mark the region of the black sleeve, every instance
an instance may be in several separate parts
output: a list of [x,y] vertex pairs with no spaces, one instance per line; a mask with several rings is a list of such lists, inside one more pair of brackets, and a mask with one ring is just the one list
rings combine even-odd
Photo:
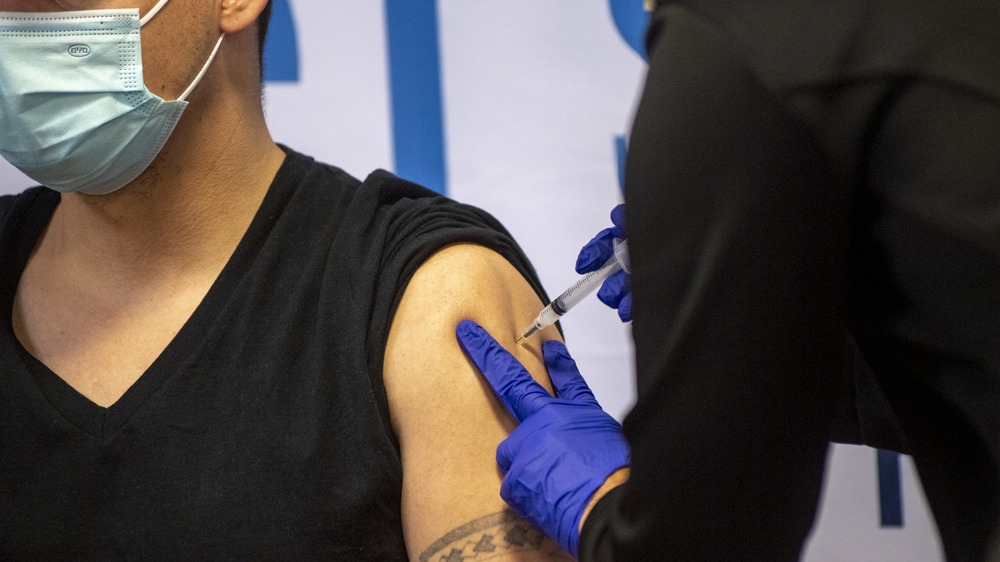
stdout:
[[379,170],[371,174],[364,182],[360,189],[378,192],[381,199],[375,221],[385,224],[385,239],[381,242],[380,277],[376,293],[391,296],[384,303],[387,308],[386,318],[390,319],[411,277],[430,255],[448,245],[458,243],[474,243],[496,251],[511,263],[529,283],[541,300],[546,301],[547,297],[531,263],[503,225],[487,212],[473,206],[462,204],[384,171]]
[[[1000,107],[1000,79],[989,88],[985,73],[978,89],[940,76],[909,76],[899,80],[873,129],[867,190],[859,199],[864,212],[855,217],[857,256],[851,279],[854,309],[851,325],[860,347],[900,423],[936,521],[948,560],[980,560],[985,554],[991,529],[1000,521],[1000,253]],[[1000,62],[996,50],[991,50],[993,61]]]
[[639,400],[623,426],[633,447],[631,480],[615,496],[599,504],[581,539],[581,560],[797,560],[818,500],[832,419],[843,385],[848,349],[843,301],[847,244],[846,195],[839,187],[823,154],[750,70],[725,32],[693,12],[667,4],[657,9],[651,29],[650,71],[632,134],[626,172],[626,209],[633,263],[634,325]]
[[[814,517],[828,436],[847,435],[864,443],[912,453],[950,560],[982,559],[1000,515],[1000,318],[1000,158],[1000,68],[995,30],[1000,21],[995,1],[925,6],[913,15],[907,4],[867,3],[904,33],[888,34],[877,24],[835,46],[840,71],[861,64],[851,76],[830,75],[808,102],[820,127],[805,129],[801,113],[789,114],[725,31],[679,3],[661,3],[652,21],[650,72],[632,136],[626,176],[626,211],[633,257],[634,323],[639,399],[624,428],[633,445],[632,480],[597,504],[581,536],[581,560],[796,560]],[[787,60],[780,41],[767,42],[764,26],[754,60]],[[853,399],[854,427],[835,425],[845,393]],[[841,135],[852,120],[858,123],[857,135]]]

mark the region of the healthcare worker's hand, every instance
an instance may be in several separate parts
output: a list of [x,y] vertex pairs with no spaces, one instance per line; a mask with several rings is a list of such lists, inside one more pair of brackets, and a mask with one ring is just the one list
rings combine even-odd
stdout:
[[602,410],[563,344],[554,340],[543,343],[543,356],[558,397],[554,397],[534,381],[526,369],[482,328],[472,321],[460,322],[456,331],[460,345],[490,383],[500,399],[521,424],[497,448],[497,462],[505,474],[499,495],[523,518],[533,523],[576,558],[581,519],[595,491],[617,470],[629,464],[629,448],[618,421]]
[[[625,239],[624,205],[622,204],[614,208],[611,214],[612,222],[614,226],[603,230],[581,249],[576,264],[576,271],[581,274],[596,270],[603,266],[614,254],[613,239]],[[597,293],[598,298],[609,307],[616,308],[622,321],[627,323],[631,318],[632,298],[628,273],[624,271],[618,271],[607,278]]]

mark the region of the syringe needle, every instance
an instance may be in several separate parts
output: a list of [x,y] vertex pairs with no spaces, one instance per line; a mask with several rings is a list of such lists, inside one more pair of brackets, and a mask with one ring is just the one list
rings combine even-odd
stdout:
[[627,246],[626,241],[619,239],[614,239],[615,254],[599,269],[588,273],[543,309],[529,326],[520,335],[514,343],[527,338],[536,332],[552,324],[594,290],[612,274],[623,269],[629,273]]

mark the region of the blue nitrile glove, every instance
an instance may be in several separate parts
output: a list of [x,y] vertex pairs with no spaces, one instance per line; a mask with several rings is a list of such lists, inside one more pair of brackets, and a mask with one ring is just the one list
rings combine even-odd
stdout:
[[[578,256],[576,267],[576,272],[581,274],[596,270],[603,266],[614,254],[613,239],[625,239],[624,205],[620,204],[613,209],[611,217],[614,226],[603,230],[582,248]],[[623,322],[628,322],[631,318],[632,297],[628,273],[624,271],[618,271],[607,278],[597,293],[598,298],[609,307],[616,308],[620,317]]]
[[533,380],[526,369],[482,328],[473,321],[460,322],[456,331],[460,344],[494,389],[500,399],[521,424],[497,448],[497,462],[504,473],[500,495],[523,518],[533,523],[576,558],[581,518],[593,494],[613,472],[629,464],[629,448],[618,421],[602,410],[563,344],[554,340],[543,343],[543,353],[548,372],[559,397],[554,397]]

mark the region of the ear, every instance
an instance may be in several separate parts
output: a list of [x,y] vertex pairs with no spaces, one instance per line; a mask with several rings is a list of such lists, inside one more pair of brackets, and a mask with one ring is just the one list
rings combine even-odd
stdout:
[[227,34],[233,34],[244,30],[255,22],[269,0],[221,0],[220,26],[221,30]]

